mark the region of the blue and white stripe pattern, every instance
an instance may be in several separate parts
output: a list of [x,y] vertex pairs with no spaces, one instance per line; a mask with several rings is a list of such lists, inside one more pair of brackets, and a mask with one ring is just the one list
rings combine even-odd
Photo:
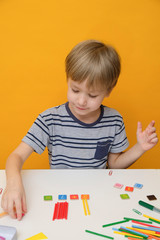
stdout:
[[125,127],[121,115],[115,110],[102,105],[101,108],[101,114],[98,120],[91,124],[86,124],[78,120],[71,112],[68,106],[68,103],[62,105],[48,109],[39,115],[26,135],[22,140],[33,148],[35,152],[41,154],[47,146],[49,157],[50,167],[54,169],[59,168],[83,168],[87,169],[96,168],[106,168],[107,162],[108,152],[117,153],[124,151],[128,146],[128,141],[126,136]]

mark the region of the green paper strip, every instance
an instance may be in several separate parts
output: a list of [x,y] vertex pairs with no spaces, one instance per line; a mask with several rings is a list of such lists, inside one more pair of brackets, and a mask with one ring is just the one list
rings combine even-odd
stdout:
[[102,227],[106,227],[111,226],[118,224],[125,223],[123,222],[127,222],[130,221],[126,219],[121,221],[111,223],[104,225],[102,225]]
[[99,236],[110,239],[114,239],[114,238],[109,236],[97,233],[92,231],[86,230],[85,231],[85,232],[93,234]]

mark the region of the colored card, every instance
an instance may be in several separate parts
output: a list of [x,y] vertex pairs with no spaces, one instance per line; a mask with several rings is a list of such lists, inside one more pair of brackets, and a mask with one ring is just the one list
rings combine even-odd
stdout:
[[45,195],[44,198],[45,201],[51,201],[52,200],[52,196],[50,195]]
[[126,186],[125,191],[128,191],[133,192],[134,188],[132,187]]
[[70,195],[70,199],[73,200],[78,200],[79,198],[80,197],[76,194],[72,195]]
[[129,199],[130,198],[128,194],[120,194],[120,197],[123,199]]
[[143,184],[135,183],[134,188],[136,188],[141,189],[143,186]]
[[67,195],[58,195],[58,199],[61,200],[66,200],[67,199]]
[[26,240],[39,240],[48,239],[42,232],[40,233],[35,235],[29,238],[25,239]]
[[89,199],[89,194],[82,194],[81,197],[81,199]]
[[153,200],[157,200],[157,199],[155,195],[148,195],[147,197],[150,201]]
[[123,184],[117,183],[113,186],[120,189],[123,187]]

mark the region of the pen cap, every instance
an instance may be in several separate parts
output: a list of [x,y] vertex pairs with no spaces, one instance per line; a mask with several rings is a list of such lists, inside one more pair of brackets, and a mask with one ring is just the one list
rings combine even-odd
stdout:
[[147,203],[140,200],[139,203],[140,205],[147,208],[151,210],[153,210],[154,207],[151,205]]

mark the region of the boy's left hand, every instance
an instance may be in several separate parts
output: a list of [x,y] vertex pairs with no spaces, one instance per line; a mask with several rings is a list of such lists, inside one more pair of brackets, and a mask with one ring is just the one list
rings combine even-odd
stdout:
[[144,131],[142,131],[142,126],[141,122],[138,122],[137,131],[137,140],[143,150],[146,151],[154,147],[158,142],[158,138],[156,132],[156,128],[154,127],[155,123],[155,121],[151,121],[150,123]]

